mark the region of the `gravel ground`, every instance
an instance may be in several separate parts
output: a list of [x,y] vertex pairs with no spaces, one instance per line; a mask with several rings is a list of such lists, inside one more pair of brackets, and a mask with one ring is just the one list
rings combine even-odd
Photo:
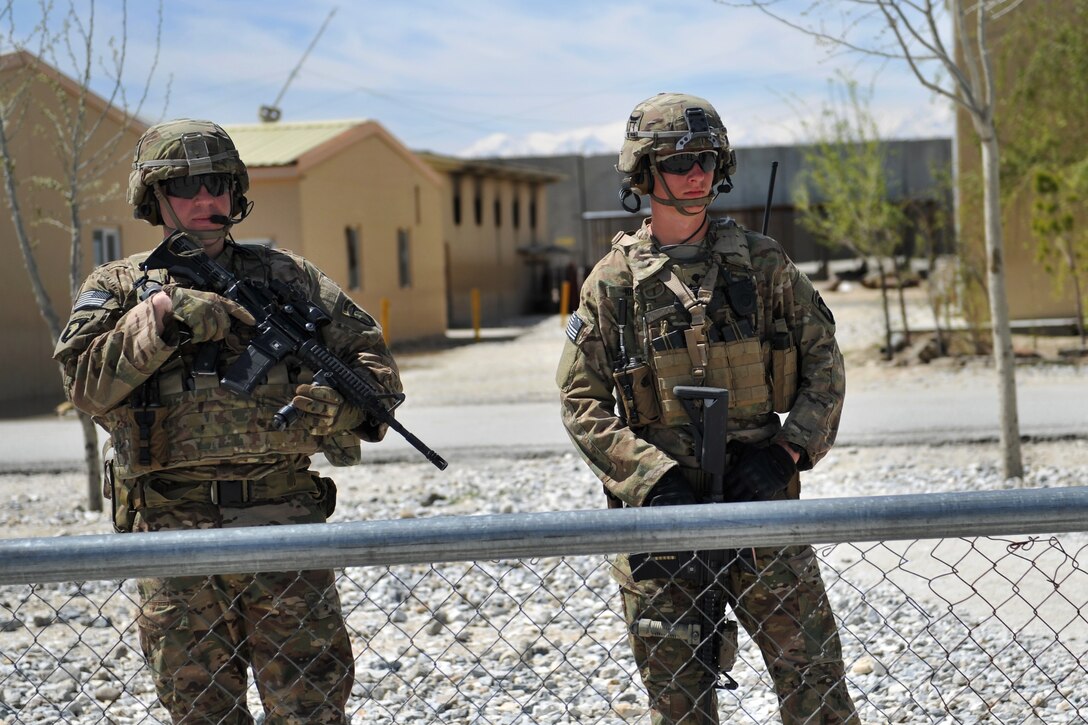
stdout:
[[[1085,693],[1088,536],[1082,533],[1018,540],[990,539],[846,545],[821,548],[819,553],[841,627],[852,692],[866,723],[1076,723],[1088,721],[1088,697]],[[628,653],[606,564],[598,557],[345,570],[339,584],[358,658],[352,722],[645,723],[645,698]],[[131,583],[94,583],[0,587],[0,723],[153,722],[160,717],[134,635]],[[461,463],[441,474],[426,463],[401,463],[333,470],[341,495],[334,521],[598,508],[600,486],[576,456],[566,453],[525,460],[497,457]],[[806,498],[1083,485],[1088,478],[1088,440],[1027,443],[1024,480],[1001,480],[997,445],[837,448],[805,480]],[[401,354],[407,390],[430,404],[542,400],[554,397],[553,369],[563,337],[557,318],[547,318],[477,344]],[[5,538],[108,532],[103,516],[83,511],[71,494],[83,488],[79,474],[3,476],[0,520]],[[933,386],[991,384],[992,372],[983,365],[891,368],[874,362],[872,351],[880,330],[873,293],[828,293],[848,359],[851,386],[892,385],[920,377]],[[758,653],[742,635],[742,661],[734,673],[741,689],[722,695],[723,721],[773,722],[774,703]],[[1083,385],[1083,372],[1072,366],[1019,368],[1020,382],[1059,377]]]

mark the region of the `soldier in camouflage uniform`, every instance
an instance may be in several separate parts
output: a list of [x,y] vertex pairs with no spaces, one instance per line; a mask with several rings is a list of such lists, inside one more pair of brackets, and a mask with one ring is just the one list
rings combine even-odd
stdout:
[[[621,234],[584,282],[579,309],[568,321],[567,340],[557,374],[564,425],[586,462],[601,480],[612,507],[694,504],[705,500],[710,478],[698,468],[691,421],[672,387],[690,385],[724,388],[730,392],[726,502],[796,498],[799,494],[798,469],[809,469],[827,453],[834,440],[845,392],[844,363],[834,338],[834,319],[818,293],[773,239],[741,228],[730,219],[712,220],[706,212],[716,193],[730,189],[736,161],[719,116],[706,100],[683,94],[659,94],[638,105],[629,119],[617,169],[625,175],[620,197],[627,211],[637,211],[643,194],[651,198],[652,215],[634,235]],[[839,639],[813,550],[808,546],[747,549],[729,556],[715,580],[740,623],[758,644],[775,685],[784,723],[859,723],[846,685]],[[717,724],[716,676],[694,657],[696,646],[673,634],[698,621],[698,586],[684,579],[643,578],[632,575],[630,557],[621,555],[615,564],[633,651],[649,695],[653,723]],[[636,632],[639,621],[652,623],[656,637]],[[789,412],[783,425],[777,414]]]
[[[64,366],[67,397],[109,431],[114,454],[107,464],[106,496],[111,497],[115,527],[121,532],[325,522],[335,506],[335,484],[309,469],[311,455],[321,450],[334,465],[359,462],[360,440],[379,441],[386,431],[329,387],[311,384],[313,373],[290,357],[273,368],[249,398],[220,387],[220,373],[235,360],[255,334],[253,317],[236,303],[155,269],[145,275],[138,268],[146,253],[98,267],[83,284],[54,356]],[[246,705],[247,674],[252,667],[268,723],[347,723],[345,707],[354,679],[354,661],[331,570],[141,580],[140,639],[162,702],[176,723],[253,723]],[[400,392],[399,374],[377,324],[316,267],[293,253],[234,243],[228,232],[249,213],[247,170],[230,138],[221,127],[206,121],[179,120],[150,127],[137,144],[128,195],[137,217],[164,227],[164,236],[179,229],[200,241],[206,253],[241,278],[282,282],[323,309],[333,321],[321,330],[322,342],[384,392]],[[272,428],[273,413],[291,401],[304,415],[284,431]]]

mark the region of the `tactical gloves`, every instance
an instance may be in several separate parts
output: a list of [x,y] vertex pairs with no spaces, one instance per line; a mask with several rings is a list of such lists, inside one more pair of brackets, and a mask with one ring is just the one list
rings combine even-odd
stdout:
[[239,304],[215,293],[211,292],[180,287],[175,284],[167,284],[161,290],[170,296],[173,309],[172,314],[175,320],[187,326],[191,332],[191,341],[195,343],[224,339],[229,332],[232,317],[248,325],[255,325],[255,318]]
[[353,429],[359,426],[364,420],[364,413],[360,408],[345,401],[342,395],[330,386],[302,384],[297,387],[291,403],[302,415],[301,421],[313,435],[325,436]]
[[798,469],[789,452],[781,445],[776,442],[762,447],[748,447],[744,451],[730,473],[727,479],[732,487],[734,501],[756,501],[771,500],[786,488]]
[[692,489],[678,468],[672,468],[665,473],[652,488],[643,502],[643,506],[656,506],[689,505],[698,503]]

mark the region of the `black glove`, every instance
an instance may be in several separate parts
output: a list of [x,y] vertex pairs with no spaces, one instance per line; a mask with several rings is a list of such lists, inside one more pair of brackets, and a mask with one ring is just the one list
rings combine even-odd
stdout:
[[749,447],[742,454],[730,473],[729,478],[735,501],[757,501],[770,500],[786,488],[798,469],[789,452],[781,445],[776,442],[762,447]]
[[672,468],[665,473],[652,488],[645,498],[642,506],[648,506],[692,505],[698,503],[690,486],[678,468]]

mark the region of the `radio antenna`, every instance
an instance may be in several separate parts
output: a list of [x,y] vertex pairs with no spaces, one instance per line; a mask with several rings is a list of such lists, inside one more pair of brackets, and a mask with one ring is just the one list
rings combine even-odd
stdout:
[[262,105],[259,110],[259,117],[262,122],[273,123],[281,119],[282,113],[279,105],[288,87],[294,79],[306,59],[315,46],[337,10],[334,6],[298,62],[289,75],[285,83],[274,101],[271,105]]

